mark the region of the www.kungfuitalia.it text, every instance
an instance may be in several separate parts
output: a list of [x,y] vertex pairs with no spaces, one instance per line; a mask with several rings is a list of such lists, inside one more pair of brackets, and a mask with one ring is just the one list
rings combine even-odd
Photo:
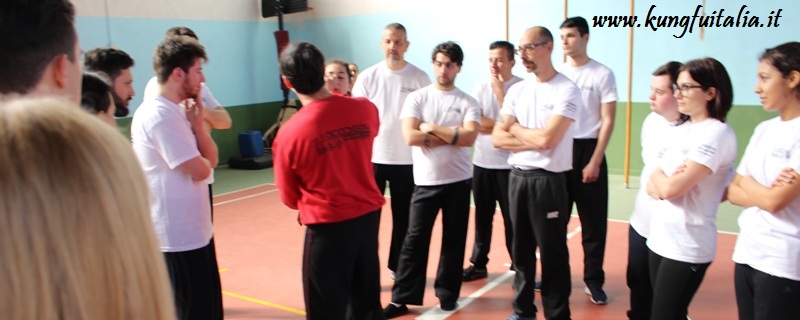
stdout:
[[[711,14],[703,14],[703,5],[697,5],[693,15],[659,15],[656,9],[657,5],[651,5],[644,22],[640,21],[638,16],[593,16],[593,27],[644,27],[656,31],[660,28],[682,28],[681,33],[672,35],[676,38],[682,38],[687,32],[692,33],[695,26],[703,28],[776,28],[780,26],[780,20],[783,9],[772,10],[767,16],[754,15],[747,9],[748,5],[742,5],[737,12],[732,10],[721,9],[712,11]],[[736,15],[728,14],[732,12]]]

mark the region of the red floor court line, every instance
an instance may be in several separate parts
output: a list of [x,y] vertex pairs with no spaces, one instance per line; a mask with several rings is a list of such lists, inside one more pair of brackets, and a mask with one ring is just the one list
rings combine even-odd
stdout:
[[[284,207],[272,185],[265,185],[243,191],[215,197],[215,236],[220,267],[229,269],[222,274],[223,290],[242,298],[226,295],[224,299],[226,319],[305,319],[303,315],[246,300],[246,298],[300,310],[304,309],[301,280],[301,262],[304,228],[296,223],[297,212]],[[624,319],[628,304],[628,290],[625,284],[625,266],[627,262],[627,223],[610,221],[605,269],[607,278],[606,287],[610,302],[608,306],[597,306],[591,303],[583,292],[580,234],[568,241],[570,251],[573,289],[570,301],[573,319]],[[506,274],[508,267],[502,264],[510,262],[502,238],[502,218],[497,213],[494,225],[494,240],[489,265],[490,279],[464,283],[461,293],[462,300],[482,288],[493,279],[507,276],[498,284],[446,319],[504,319],[511,311],[511,278]],[[735,235],[719,234],[717,258],[708,271],[705,279],[689,310],[692,319],[736,319],[731,256]],[[440,221],[436,221],[428,269],[428,285],[423,306],[411,306],[412,313],[399,319],[412,319],[437,306],[438,302],[432,288],[440,245]],[[383,214],[381,219],[380,240],[380,254],[382,267],[386,264],[391,224],[390,214]],[[392,283],[386,269],[382,269],[382,304],[389,303]],[[465,263],[467,267],[473,239],[472,227],[470,226]],[[568,230],[573,230],[579,226],[579,219],[572,219]],[[543,319],[539,295],[535,301],[540,310],[539,319]],[[388,201],[384,211],[388,213]]]

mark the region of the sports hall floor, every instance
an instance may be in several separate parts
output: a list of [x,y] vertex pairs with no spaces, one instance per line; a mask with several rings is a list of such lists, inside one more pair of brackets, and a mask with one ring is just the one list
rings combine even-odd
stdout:
[[[272,169],[250,171],[216,168],[214,188],[215,236],[224,297],[225,319],[305,319],[301,280],[301,262],[304,228],[296,223],[297,212],[286,208],[280,201],[274,182]],[[568,244],[571,255],[572,289],[570,304],[573,320],[626,319],[625,312],[628,307],[629,292],[625,282],[625,268],[627,260],[628,219],[639,183],[637,177],[631,177],[629,188],[624,188],[622,176],[612,175],[610,179],[610,216],[605,265],[606,279],[605,289],[609,297],[609,305],[601,306],[594,305],[583,292],[580,223],[576,216],[572,218],[568,227]],[[428,285],[423,306],[410,306],[411,313],[399,319],[505,319],[512,311],[511,305],[513,273],[508,271],[510,261],[502,240],[502,219],[499,213],[495,215],[494,233],[489,265],[489,278],[463,284],[458,309],[452,312],[445,312],[440,309],[432,288],[440,245],[440,220],[435,227],[428,270]],[[740,210],[726,202],[720,208],[717,219],[719,229],[717,255],[690,307],[689,315],[693,319],[736,319],[736,308],[733,285],[733,264],[730,260],[738,229],[736,219]],[[381,218],[379,259],[384,267],[387,259],[391,222],[389,214],[384,214]],[[382,290],[381,299],[383,306],[390,301],[392,283],[387,270],[383,268],[381,272]],[[464,267],[469,265],[473,237],[471,224]],[[538,319],[544,319],[538,293],[535,302],[539,310]],[[389,213],[388,204],[388,200],[383,212]]]

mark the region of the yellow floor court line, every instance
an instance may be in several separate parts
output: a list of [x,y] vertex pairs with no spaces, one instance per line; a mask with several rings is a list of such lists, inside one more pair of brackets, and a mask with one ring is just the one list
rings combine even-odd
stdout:
[[224,290],[221,292],[225,295],[243,300],[270,307],[300,315],[306,315],[305,311],[286,306],[265,301],[254,298],[249,297]]

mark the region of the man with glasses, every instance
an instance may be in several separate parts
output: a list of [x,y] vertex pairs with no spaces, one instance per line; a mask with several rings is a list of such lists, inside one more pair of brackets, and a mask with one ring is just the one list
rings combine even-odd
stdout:
[[412,196],[409,226],[400,255],[396,280],[392,292],[392,301],[384,310],[385,318],[394,318],[409,313],[406,304],[422,305],[425,290],[427,265],[432,229],[440,208],[442,212],[442,244],[439,266],[434,287],[443,311],[452,311],[456,309],[461,287],[461,269],[464,256],[469,214],[469,195],[471,186],[470,149],[477,137],[480,121],[480,108],[477,101],[454,85],[454,81],[462,66],[463,52],[459,45],[452,42],[446,42],[438,45],[433,51],[432,59],[436,82],[409,94],[400,113],[404,141],[412,147],[413,167],[413,179],[417,186]]
[[404,55],[410,44],[407,38],[405,27],[397,22],[386,26],[383,31],[381,44],[385,59],[363,71],[358,77],[352,88],[352,97],[365,97],[375,104],[379,111],[380,121],[379,133],[374,140],[372,160],[374,167],[375,179],[380,191],[385,192],[388,180],[391,195],[392,227],[392,235],[389,253],[388,267],[394,280],[398,262],[398,258],[409,224],[409,208],[411,196],[414,189],[411,148],[403,143],[403,135],[399,118],[401,108],[408,94],[431,83],[427,74],[404,59]]
[[536,270],[535,248],[539,247],[542,265],[542,276],[541,295],[546,319],[570,319],[569,298],[571,287],[569,256],[566,241],[566,227],[570,212],[567,199],[563,196],[566,192],[566,172],[571,169],[572,145],[571,125],[582,107],[579,89],[565,76],[554,69],[551,59],[553,39],[549,30],[543,27],[534,27],[526,30],[521,38],[518,53],[526,70],[535,76],[511,87],[507,93],[493,132],[493,142],[496,147],[511,152],[508,162],[512,167],[509,179],[509,206],[513,229],[512,257],[515,271],[513,313],[508,320],[535,319],[537,310],[534,304],[534,282]]
[[587,21],[581,17],[571,17],[563,22],[560,29],[562,46],[565,53],[570,59],[559,70],[577,85],[581,91],[583,105],[573,126],[573,144],[572,169],[567,174],[567,179],[570,208],[574,202],[577,207],[578,215],[581,222],[582,244],[584,255],[584,274],[585,290],[594,304],[605,305],[608,297],[602,288],[605,280],[603,265],[606,244],[608,211],[608,171],[604,153],[613,131],[617,98],[615,77],[612,70],[587,56],[587,48],[589,33]]
[[512,74],[512,69],[515,63],[514,54],[515,50],[513,45],[506,41],[495,41],[489,47],[489,69],[491,77],[487,80],[477,85],[473,95],[478,101],[481,107],[481,121],[480,132],[475,142],[473,158],[473,195],[475,206],[475,238],[472,256],[470,260],[472,265],[463,271],[463,281],[471,281],[488,277],[487,267],[489,250],[491,245],[493,217],[496,210],[496,202],[499,204],[505,227],[505,242],[509,255],[511,255],[512,235],[512,228],[508,210],[508,180],[510,169],[508,162],[508,151],[495,148],[492,143],[492,131],[505,95],[509,88],[523,79]]

